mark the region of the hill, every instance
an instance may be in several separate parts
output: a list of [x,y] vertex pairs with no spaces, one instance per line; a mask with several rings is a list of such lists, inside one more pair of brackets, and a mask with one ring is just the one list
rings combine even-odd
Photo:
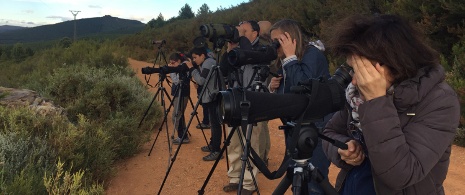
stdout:
[[15,26],[7,25],[3,25],[1,26],[0,27],[0,33],[1,33],[9,31],[17,30],[21,29],[25,29],[26,27]]
[[[98,36],[106,37],[118,35],[131,34],[141,31],[143,29],[145,24],[139,21],[133,20],[123,19],[107,15],[103,17],[89,18],[76,20],[77,38],[93,37]],[[33,42],[56,40],[65,37],[73,38],[74,34],[74,21],[68,21],[51,25],[47,25],[30,28],[26,28],[13,31],[8,31],[0,33],[0,44],[28,43]]]

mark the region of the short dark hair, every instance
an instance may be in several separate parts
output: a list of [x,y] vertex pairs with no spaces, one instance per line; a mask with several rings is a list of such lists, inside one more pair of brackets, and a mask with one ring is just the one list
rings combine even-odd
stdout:
[[370,16],[354,15],[343,20],[333,28],[333,33],[328,43],[330,50],[337,56],[347,57],[356,54],[378,62],[387,66],[391,71],[395,83],[414,77],[420,68],[427,67],[431,68],[435,66],[439,65],[439,56],[437,52],[428,45],[423,34],[415,26],[405,19],[396,15],[384,15]]
[[242,24],[249,23],[251,26],[253,31],[259,32],[258,33],[259,36],[260,32],[260,27],[257,21],[253,20],[249,20],[247,21],[243,21],[239,23],[239,27]]
[[206,58],[208,58],[207,51],[208,50],[204,47],[195,47],[190,51],[190,55],[195,54],[200,56],[200,55],[204,54]]
[[260,27],[257,21],[253,20],[249,20],[248,22],[250,23],[253,31],[257,31],[259,35],[260,31]]

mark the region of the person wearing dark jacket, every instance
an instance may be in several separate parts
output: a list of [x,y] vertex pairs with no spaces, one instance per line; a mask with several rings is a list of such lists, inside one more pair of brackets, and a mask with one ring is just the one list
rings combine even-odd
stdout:
[[348,144],[348,150],[343,150],[324,142],[324,150],[331,162],[341,169],[336,182],[336,189],[342,194],[444,194],[443,183],[447,174],[452,142],[459,123],[460,111],[457,95],[451,87],[444,81],[445,75],[443,67],[439,63],[439,54],[426,44],[421,33],[408,21],[395,15],[363,16],[357,15],[346,19],[336,26],[329,46],[336,56],[345,57],[347,64],[353,68],[353,78],[346,90],[347,108],[336,113],[328,123],[323,133],[327,136]]
[[[278,49],[278,60],[276,60],[279,77],[273,77],[270,82],[269,88],[271,93],[291,93],[290,88],[298,85],[298,82],[321,77],[329,77],[329,68],[328,63],[323,53],[319,49],[312,45],[308,44],[305,36],[300,26],[295,20],[284,19],[275,23],[270,30],[271,39],[275,41],[279,41],[280,45]],[[330,163],[323,152],[321,139],[319,139],[317,146],[314,148],[312,157],[309,161],[320,170],[324,177],[328,176]],[[323,190],[313,179],[309,184],[309,190],[311,194],[324,194]],[[314,124],[322,130],[329,117],[325,117],[324,121],[319,121]],[[286,140],[287,146],[289,142],[295,140]],[[303,152],[313,152],[311,151],[300,151]]]

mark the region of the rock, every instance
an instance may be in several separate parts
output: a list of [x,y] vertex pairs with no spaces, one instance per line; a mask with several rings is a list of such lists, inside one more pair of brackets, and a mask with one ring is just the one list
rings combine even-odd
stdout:
[[37,94],[37,92],[27,89],[16,89],[10,88],[0,87],[0,105],[13,108],[21,106],[29,107],[33,110],[40,114],[45,116],[54,115],[66,115],[64,108],[53,104],[53,102],[42,97]]

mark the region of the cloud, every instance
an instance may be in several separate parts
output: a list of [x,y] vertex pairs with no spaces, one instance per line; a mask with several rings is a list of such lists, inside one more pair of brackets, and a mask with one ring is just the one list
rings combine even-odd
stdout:
[[102,7],[98,5],[90,5],[87,7],[91,8],[102,9]]
[[73,19],[69,17],[57,16],[48,16],[45,18],[56,19],[60,19],[62,21],[68,21]]
[[27,13],[25,14],[30,14],[34,13],[34,10],[24,10],[21,12]]

